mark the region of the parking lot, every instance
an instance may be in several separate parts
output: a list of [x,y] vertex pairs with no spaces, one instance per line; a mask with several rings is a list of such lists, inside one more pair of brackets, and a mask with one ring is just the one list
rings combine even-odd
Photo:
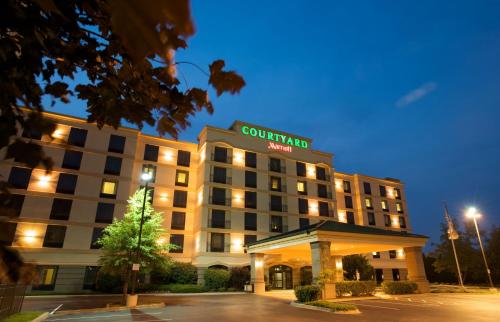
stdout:
[[[476,322],[489,321],[498,321],[500,314],[500,295],[436,294],[431,294],[395,297],[383,299],[381,298],[346,301],[358,306],[362,314],[350,315],[343,315],[291,307],[288,299],[246,294],[239,295],[187,296],[156,296],[152,298],[166,302],[165,308],[144,308],[112,312],[86,313],[63,315],[55,314],[46,321],[76,322],[97,321],[118,321],[122,322],[135,321],[149,322],[158,321],[234,321],[240,322],[244,320],[261,321],[393,321],[472,321]],[[35,308],[37,304],[44,305],[48,304],[34,298],[29,298],[26,303],[30,308]],[[54,297],[53,306],[59,301]],[[69,302],[66,303],[66,308],[70,308]],[[72,298],[65,297],[66,302]],[[74,300],[81,303],[76,297]]]

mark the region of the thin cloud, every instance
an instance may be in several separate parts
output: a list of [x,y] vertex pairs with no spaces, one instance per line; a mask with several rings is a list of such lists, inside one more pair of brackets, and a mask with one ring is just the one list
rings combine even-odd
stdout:
[[398,107],[404,107],[413,103],[419,100],[435,90],[437,88],[437,84],[434,82],[428,82],[413,90],[408,93],[399,99],[398,100],[395,105]]

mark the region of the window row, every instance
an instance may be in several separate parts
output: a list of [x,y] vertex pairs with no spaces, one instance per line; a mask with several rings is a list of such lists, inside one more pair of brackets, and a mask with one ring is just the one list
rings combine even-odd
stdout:
[[[145,144],[143,159],[146,161],[158,162],[159,154],[159,146],[155,145]],[[180,166],[189,167],[190,165],[191,153],[188,151],[178,150],[177,153],[177,165]],[[167,156],[170,157],[172,156]]]
[[[364,194],[369,195],[373,194],[372,193],[372,190],[371,185],[369,182],[363,182],[363,186]],[[387,197],[387,190],[386,186],[380,185],[379,186],[379,193],[381,197]],[[393,188],[393,197],[399,200],[400,198],[401,200],[401,192],[399,188]]]

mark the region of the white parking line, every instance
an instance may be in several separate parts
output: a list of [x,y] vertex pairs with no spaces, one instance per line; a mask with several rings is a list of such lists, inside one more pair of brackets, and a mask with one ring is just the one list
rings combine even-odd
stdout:
[[398,308],[397,308],[382,306],[373,305],[365,304],[361,304],[357,302],[350,303],[346,302],[342,302],[345,303],[352,304],[358,306],[362,306],[373,307],[386,309],[395,310],[402,310]]
[[372,300],[370,301],[380,303],[380,302],[384,303],[388,303],[392,304],[409,306],[420,307],[436,307],[440,305],[427,303],[426,304],[408,303],[403,303],[399,301],[389,301],[391,300],[386,301]]
[[[99,315],[97,316],[93,315],[90,317],[79,317],[59,318],[52,318],[48,321],[64,321],[71,320],[92,319],[105,318],[126,317],[132,316],[149,315],[156,315],[164,313],[165,312],[153,312],[149,313],[138,313],[128,314],[130,313],[124,314],[103,315]],[[163,319],[167,321],[172,319]]]

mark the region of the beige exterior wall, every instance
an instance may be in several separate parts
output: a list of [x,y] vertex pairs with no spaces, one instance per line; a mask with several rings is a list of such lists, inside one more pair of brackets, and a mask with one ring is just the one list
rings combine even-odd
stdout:
[[[238,121],[228,130],[206,126],[200,134],[197,143],[183,142],[144,135],[135,130],[126,128],[114,129],[108,127],[98,130],[95,126],[77,118],[47,113],[58,123],[53,142],[46,137],[41,140],[46,152],[54,161],[53,171],[47,175],[43,169],[34,169],[27,189],[12,189],[13,193],[25,195],[23,206],[19,217],[10,220],[17,223],[16,232],[12,246],[20,250],[26,260],[42,265],[95,266],[100,254],[100,250],[90,249],[93,229],[107,225],[94,222],[98,202],[110,202],[115,204],[114,216],[120,218],[125,211],[127,197],[141,185],[139,178],[144,164],[156,165],[156,180],[149,186],[154,188],[153,206],[164,214],[165,241],[172,234],[184,235],[183,253],[169,254],[177,260],[191,262],[202,269],[214,265],[237,266],[250,265],[250,258],[244,251],[244,235],[256,235],[258,240],[278,233],[270,232],[270,216],[283,216],[283,231],[299,229],[299,218],[307,218],[311,224],[323,220],[347,221],[347,211],[353,211],[355,223],[359,225],[368,225],[368,212],[374,212],[377,228],[400,230],[398,217],[403,216],[410,232],[404,187],[401,182],[391,179],[381,179],[355,174],[346,174],[334,171],[333,154],[312,150],[312,140],[261,127],[256,128],[289,136],[307,143],[307,148],[293,146],[290,151],[279,151],[269,148],[269,140],[242,134],[244,123]],[[62,225],[67,227],[63,248],[42,247],[47,225]],[[74,200],[68,221],[49,219],[53,198],[68,198]],[[74,195],[55,193],[59,173],[68,173],[79,175]],[[83,152],[80,170],[63,169],[61,165],[66,148]],[[371,259],[372,264],[378,269],[405,268],[404,260],[389,258],[388,253],[382,253],[380,259]],[[72,127],[88,130],[85,147],[69,146],[65,144]],[[123,158],[120,176],[107,175],[103,172],[107,155]],[[116,199],[100,198],[101,183],[106,178],[118,182]],[[225,233],[227,248],[225,252],[210,252],[211,233]],[[225,210],[228,228],[211,228],[209,221],[213,209]],[[124,153],[107,152],[110,134],[126,137]],[[214,183],[211,177],[214,166],[225,167],[231,181],[226,184]],[[226,197],[231,201],[226,205],[213,205],[210,199],[214,187],[226,189]],[[186,212],[185,230],[171,230],[172,211]],[[188,199],[186,208],[173,207],[174,190],[187,191]],[[159,146],[158,162],[144,161],[145,144]],[[13,166],[22,166],[11,159],[0,161],[0,175],[7,180]],[[270,195],[280,195],[287,210],[280,212],[270,210]],[[245,212],[257,213],[257,230],[245,230]],[[245,191],[255,192],[257,196],[257,209],[245,209]],[[214,161],[214,147],[228,148],[228,163]],[[190,167],[177,166],[178,150],[190,151]],[[189,171],[189,183],[186,187],[175,185],[177,170]],[[257,188],[245,188],[245,171],[255,171],[257,176]],[[280,159],[286,170],[283,174],[270,171],[269,164],[270,158]],[[279,177],[286,190],[279,192],[270,191],[270,176]],[[257,168],[245,167],[245,151],[257,153]],[[308,199],[308,214],[299,214],[298,198]],[[329,216],[319,216],[318,202],[327,202],[330,210]],[[297,176],[297,161],[306,164],[306,177]],[[316,180],[316,167],[326,168],[326,180]],[[298,180],[306,182],[308,195],[301,195],[297,190]],[[318,184],[326,185],[328,198],[318,198]],[[370,182],[372,194],[366,195],[363,189],[363,182]],[[353,209],[346,208],[345,195],[352,196]],[[391,226],[384,227],[384,214],[391,216]],[[344,192],[343,181],[350,181],[351,193]],[[368,197],[372,199],[373,209],[367,209],[364,200]],[[386,187],[387,197],[380,197],[379,185]],[[388,203],[389,211],[381,210],[382,199]],[[396,212],[396,202],[401,203],[403,213]],[[399,189],[401,198],[394,198],[393,189]],[[5,151],[0,151],[2,159]]]

